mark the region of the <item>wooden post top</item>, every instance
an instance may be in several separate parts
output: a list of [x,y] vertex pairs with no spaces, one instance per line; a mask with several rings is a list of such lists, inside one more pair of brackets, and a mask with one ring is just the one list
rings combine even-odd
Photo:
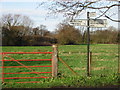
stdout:
[[56,45],[52,45],[53,48],[58,46]]

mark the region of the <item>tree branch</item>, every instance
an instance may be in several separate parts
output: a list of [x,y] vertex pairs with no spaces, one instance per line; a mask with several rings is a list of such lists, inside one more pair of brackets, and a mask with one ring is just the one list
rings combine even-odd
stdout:
[[86,8],[95,9],[106,9],[111,8],[115,6],[120,6],[120,4],[114,4],[110,6],[98,7],[88,7]]
[[107,10],[103,12],[99,10],[99,11],[103,13],[99,16],[94,19],[96,19],[101,17],[107,13],[105,12],[108,12],[110,8],[107,9]]
[[[109,16],[105,15],[107,13],[112,7],[116,7],[120,6],[120,4],[115,2],[119,2],[115,0],[113,3],[113,0],[108,1],[108,3],[106,4],[107,1],[102,3],[100,2],[103,0],[89,1],[91,0],[79,1],[69,0],[71,1],[67,0],[69,1],[60,0],[58,1],[53,2],[51,8],[50,7],[51,11],[52,11],[56,14],[57,13],[65,13],[63,14],[69,16],[73,18],[74,16],[78,16],[83,10],[88,9],[99,10],[102,14],[95,19],[102,17],[103,16],[104,16],[109,19],[116,22],[119,22],[119,20],[115,20],[113,19]],[[105,11],[100,11],[103,10]]]
[[120,22],[120,20],[116,20],[109,17],[109,16],[106,15],[104,16],[112,21],[116,22]]

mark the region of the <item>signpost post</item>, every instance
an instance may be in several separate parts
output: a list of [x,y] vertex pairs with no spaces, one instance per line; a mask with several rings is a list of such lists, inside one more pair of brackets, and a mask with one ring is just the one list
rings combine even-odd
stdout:
[[[119,40],[118,45],[118,49],[119,47],[118,52],[119,50],[118,55],[119,55],[118,60],[118,75],[120,75],[120,22],[118,22],[118,39],[119,37],[118,42]],[[118,14],[118,18],[120,21],[120,6],[118,6],[118,11],[119,9]],[[120,0],[118,3],[120,4]]]
[[90,20],[89,16],[89,12],[87,12],[87,76],[90,76],[90,34],[89,30],[90,26],[89,22]]
[[90,53],[90,29],[89,31],[90,27],[94,28],[101,27],[106,27],[107,25],[107,19],[90,19],[90,17],[95,17],[96,15],[96,13],[94,12],[87,12],[87,19],[75,19],[70,22],[72,25],[79,26],[83,26],[87,27],[87,76],[90,76],[90,68],[91,68],[90,64],[91,60],[90,62],[91,59],[90,56],[91,58]]

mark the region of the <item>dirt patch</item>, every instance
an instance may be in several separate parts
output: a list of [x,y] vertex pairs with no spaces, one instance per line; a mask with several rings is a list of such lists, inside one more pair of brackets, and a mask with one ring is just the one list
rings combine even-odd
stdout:
[[[59,54],[65,54],[63,55],[68,54],[75,54],[86,55],[87,51],[86,53],[76,52],[59,52]],[[92,55],[101,55],[101,53],[92,53]]]
[[105,67],[95,67],[97,68],[92,68],[92,70],[99,70],[107,68]]
[[111,60],[102,59],[100,59],[98,60],[96,61],[109,61]]
[[[106,69],[106,67],[95,67],[93,68],[92,66],[92,70],[99,70]],[[74,70],[86,70],[86,68],[83,68],[75,67]]]
[[75,67],[74,70],[86,70],[86,68],[81,68]]
[[101,55],[101,53],[92,53],[92,55]]

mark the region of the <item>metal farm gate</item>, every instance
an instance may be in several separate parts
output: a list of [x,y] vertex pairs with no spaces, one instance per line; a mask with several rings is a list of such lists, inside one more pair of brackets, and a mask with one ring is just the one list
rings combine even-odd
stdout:
[[[19,83],[38,83],[41,81],[37,79],[44,78],[48,78],[55,77],[57,73],[56,69],[57,71],[57,69],[58,68],[54,67],[58,65],[55,65],[55,61],[53,60],[57,60],[56,54],[58,53],[54,52],[55,49],[56,50],[54,46],[53,51],[53,52],[4,52],[0,53],[2,56],[2,60],[0,60],[2,62],[2,66],[0,68],[2,68],[2,74],[1,72],[2,78],[1,77],[0,79],[2,79],[2,83],[12,83],[8,81],[11,79],[12,79],[12,82]],[[38,54],[38,55],[43,54],[49,54],[51,58],[47,59],[30,59],[32,58],[28,59],[15,59],[10,55],[16,55],[14,54],[23,55],[29,54],[33,55]],[[39,65],[38,66],[38,62],[41,63],[39,62],[44,62],[45,64],[43,65]],[[13,63],[12,64],[11,66],[9,62],[13,62],[17,63],[17,65]],[[44,65],[47,63],[45,62],[49,62],[49,65]],[[29,62],[26,66],[24,63],[25,61],[26,63]],[[20,68],[24,68],[20,71],[19,70]],[[34,65],[35,61],[37,64],[37,65]],[[45,76],[45,74],[50,74],[47,76]],[[46,68],[50,68],[47,70],[46,72]],[[15,81],[19,81],[20,82],[15,82]],[[43,72],[39,72],[41,71],[43,70]],[[30,80],[35,79],[32,81]],[[7,59],[4,58],[8,57],[7,58]],[[15,71],[16,69],[16,73]],[[18,74],[18,78],[17,76]],[[22,78],[21,76],[22,74]],[[25,76],[26,74],[26,78]],[[31,75],[32,74],[34,75]],[[26,80],[23,80],[24,79]]]

